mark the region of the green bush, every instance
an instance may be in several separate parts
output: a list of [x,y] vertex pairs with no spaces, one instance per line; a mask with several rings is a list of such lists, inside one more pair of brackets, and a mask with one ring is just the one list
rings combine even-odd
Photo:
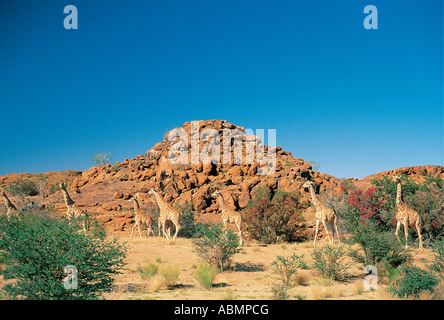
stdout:
[[392,294],[396,295],[401,298],[406,298],[411,297],[418,298],[420,292],[425,290],[433,292],[435,288],[439,283],[439,281],[437,277],[431,273],[417,267],[408,265],[404,265],[401,269],[401,274],[397,280],[390,286],[389,290]]
[[322,247],[314,249],[312,253],[312,257],[314,262],[313,268],[317,270],[325,281],[329,282],[333,280],[344,280],[347,275],[348,275],[347,271],[351,265],[346,264],[344,260],[346,253],[344,246],[334,246],[326,245]]
[[[422,223],[422,235],[426,246],[430,240],[444,238],[444,180],[438,176],[427,175],[422,183],[420,183],[402,174],[402,196],[404,201],[413,209],[418,212],[421,217]],[[378,191],[377,195],[379,199],[384,199],[383,221],[382,226],[387,230],[393,230],[395,223],[395,208],[397,189],[397,185],[391,181],[391,177],[385,177],[372,180],[371,183],[377,187]],[[417,234],[409,227],[410,238],[417,239]]]
[[222,224],[206,223],[199,225],[197,236],[199,237],[192,240],[194,247],[194,252],[204,261],[212,265],[216,265],[222,271],[228,267],[231,263],[232,256],[241,251],[238,247],[239,245],[239,240],[237,235],[230,229],[225,230]]
[[289,286],[292,277],[296,274],[298,270],[301,266],[305,266],[305,263],[302,258],[293,253],[293,255],[287,258],[279,256],[277,256],[275,261],[273,261],[272,265],[274,269],[274,273],[279,274],[281,278],[282,283],[287,286]]
[[265,186],[258,188],[246,207],[242,212],[244,219],[244,224],[247,236],[251,238],[267,244],[276,243],[280,241],[286,241],[290,242],[304,239],[305,221],[301,213],[305,207],[300,201],[300,195],[281,190],[277,190],[273,195],[269,187]]
[[180,272],[179,268],[171,265],[169,265],[159,266],[158,273],[165,279],[167,287],[171,287],[175,285],[178,279]]
[[351,244],[358,244],[361,246],[357,249],[350,249],[349,254],[355,261],[364,265],[373,265],[378,266],[378,264],[387,262],[394,268],[408,261],[410,257],[408,251],[398,241],[393,232],[385,231],[381,231],[377,225],[371,221],[369,221],[365,224],[360,221],[358,217],[352,214],[348,214],[343,217],[345,222],[346,227],[350,234],[348,241]]
[[275,300],[285,300],[289,298],[288,290],[289,288],[286,284],[282,283],[278,283],[273,285],[271,290],[272,292],[272,299]]
[[31,196],[35,196],[39,194],[37,183],[33,181],[27,179],[23,179],[9,185],[7,189],[15,196],[20,195]]
[[112,151],[109,151],[105,153],[100,152],[96,152],[93,156],[92,159],[97,166],[106,165],[104,164],[110,163],[110,162],[112,158]]
[[158,264],[151,262],[150,262],[146,265],[145,265],[142,267],[139,266],[137,270],[140,275],[143,278],[141,279],[146,279],[150,278],[156,274],[158,273],[158,268],[159,268]]
[[192,210],[192,206],[190,203],[186,202],[185,204],[179,205],[174,206],[182,212],[182,214],[180,220],[181,229],[179,230],[178,235],[179,237],[190,238],[194,238],[198,232],[197,225],[195,220],[194,213]]
[[[10,217],[0,216],[0,250],[3,250],[7,263],[7,268],[3,272],[4,278],[16,280],[5,285],[3,289],[8,297],[15,298],[46,300],[83,299],[99,299],[102,293],[110,291],[116,274],[120,273],[126,253],[126,247],[118,243],[117,239],[107,240],[81,231],[81,226],[69,222],[63,217],[58,217],[49,212],[36,211],[23,211],[17,216]],[[70,264],[77,269],[77,289],[66,287],[68,273],[65,273],[64,268]]]
[[437,241],[432,248],[432,249],[434,253],[434,260],[431,269],[438,273],[440,277],[444,278],[444,239],[441,239],[441,241]]
[[217,266],[208,264],[209,263],[201,262],[197,268],[193,275],[194,277],[199,283],[202,287],[208,290],[212,288],[214,281],[215,278],[219,272]]

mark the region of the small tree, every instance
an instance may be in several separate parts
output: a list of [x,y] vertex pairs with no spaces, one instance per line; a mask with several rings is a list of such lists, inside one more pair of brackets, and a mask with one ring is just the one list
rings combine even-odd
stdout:
[[104,165],[111,162],[112,156],[112,151],[109,151],[105,153],[100,152],[96,152],[93,156],[92,159],[96,164],[98,166]]
[[313,268],[317,270],[321,274],[323,279],[328,283],[333,280],[342,280],[348,275],[347,271],[351,265],[345,263],[344,259],[346,252],[344,246],[335,246],[325,245],[324,247],[313,249],[312,255],[314,262]]
[[206,262],[212,265],[216,265],[222,271],[230,265],[232,256],[242,250],[238,248],[239,244],[239,240],[237,235],[230,229],[225,230],[222,224],[207,223],[199,225],[199,233],[201,237],[192,240],[194,247],[194,252]]
[[268,187],[259,187],[254,196],[249,202],[243,212],[245,223],[244,223],[248,236],[261,242],[269,244],[277,242],[281,240],[286,241],[295,241],[303,238],[303,231],[305,227],[304,223],[304,219],[302,215],[303,206],[300,202],[299,195],[294,194],[281,190],[279,190],[273,195]]
[[287,258],[280,256],[276,256],[276,260],[272,264],[275,273],[280,275],[282,283],[288,287],[290,284],[291,278],[297,273],[299,268],[305,266],[305,262],[304,262],[302,257],[300,257],[293,252],[293,255]]
[[[14,279],[15,281],[4,286],[3,290],[12,298],[19,298],[45,300],[86,299],[98,299],[103,293],[111,290],[114,275],[119,273],[124,264],[123,260],[126,255],[126,248],[114,239],[109,241],[101,237],[83,233],[80,226],[75,223],[70,223],[63,217],[58,217],[49,212],[23,211],[17,216],[10,217],[0,216],[0,247],[8,261],[7,268],[3,273],[6,279]],[[77,285],[66,286],[70,276],[74,276]],[[69,275],[67,269],[74,273]]]

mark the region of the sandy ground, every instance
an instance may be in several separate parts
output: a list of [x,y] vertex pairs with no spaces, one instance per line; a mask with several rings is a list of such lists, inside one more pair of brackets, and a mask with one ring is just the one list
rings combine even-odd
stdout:
[[[345,260],[352,265],[349,271],[350,277],[345,281],[338,282],[334,281],[329,285],[324,284],[319,274],[312,267],[312,242],[289,244],[281,244],[265,245],[247,241],[242,251],[234,256],[232,265],[229,269],[218,274],[212,289],[204,290],[192,276],[200,261],[199,257],[193,252],[193,245],[190,239],[178,238],[174,244],[170,243],[165,239],[157,237],[141,240],[138,235],[130,240],[127,234],[117,234],[121,242],[126,242],[128,246],[127,264],[122,274],[118,275],[115,282],[115,289],[104,297],[108,299],[186,300],[190,299],[239,300],[272,299],[272,286],[280,282],[279,276],[273,272],[272,263],[277,256],[289,257],[294,253],[300,256],[304,255],[304,259],[309,269],[299,270],[298,275],[302,280],[292,286],[288,292],[291,299],[396,299],[386,291],[387,287],[379,283],[377,290],[365,290],[363,283],[364,279],[363,267],[349,259]],[[155,262],[161,265],[170,265],[178,267],[180,272],[176,285],[171,288],[163,287],[156,291],[152,288],[152,278],[143,279],[137,270],[149,262]],[[433,261],[433,254],[430,248],[421,253],[412,250],[415,265],[424,268]],[[318,246],[325,244],[325,240],[320,242]]]

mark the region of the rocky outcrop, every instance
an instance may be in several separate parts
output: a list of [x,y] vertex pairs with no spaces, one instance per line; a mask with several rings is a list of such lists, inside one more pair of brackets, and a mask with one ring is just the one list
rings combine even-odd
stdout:
[[[256,156],[263,147],[265,157],[270,148],[260,142],[254,149],[248,144],[255,136],[247,135],[244,128],[223,120],[209,120],[196,123],[188,122],[166,134],[163,140],[157,143],[143,155],[116,163],[93,167],[84,171],[68,171],[46,174],[50,177],[46,180],[53,190],[47,193],[46,202],[54,204],[54,208],[64,214],[65,209],[62,196],[57,186],[57,182],[62,180],[67,182],[71,196],[83,209],[107,225],[118,230],[124,230],[132,223],[132,207],[127,200],[135,193],[140,193],[142,208],[152,205],[153,199],[148,193],[151,188],[161,188],[165,199],[173,204],[190,203],[202,220],[213,220],[218,211],[217,203],[211,195],[215,188],[219,189],[229,206],[236,210],[244,209],[259,186],[267,186],[273,190],[280,189],[301,194],[303,201],[309,201],[309,194],[300,188],[307,179],[314,181],[317,191],[321,193],[341,192],[341,181],[334,176],[314,171],[310,163],[301,158],[295,157],[281,147],[275,147],[276,157],[276,165],[273,172],[263,161],[264,157]],[[419,180],[428,174],[439,175],[444,178],[444,166],[422,166],[402,168],[379,173],[360,180],[352,179],[355,184],[364,187],[370,185],[371,179],[396,174],[406,174]],[[39,180],[38,174],[11,174],[0,178],[0,184],[7,185],[22,179]],[[216,158],[213,141],[219,140],[220,154],[218,163],[202,162],[201,153]],[[231,133],[230,139],[223,139],[227,132]],[[186,158],[182,158],[184,149],[188,151]],[[246,161],[249,157],[255,161]]]

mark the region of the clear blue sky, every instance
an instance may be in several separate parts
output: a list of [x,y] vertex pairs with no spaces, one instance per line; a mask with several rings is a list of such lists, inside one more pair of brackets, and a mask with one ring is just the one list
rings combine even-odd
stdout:
[[[205,0],[83,1],[67,0],[39,1],[5,0],[0,2],[0,146],[0,175],[16,172],[41,172],[71,169],[84,170],[94,165],[91,157],[95,152],[113,150],[113,163],[144,153],[163,137],[166,130],[192,120],[222,119],[250,129],[277,129],[277,143],[295,156],[320,162],[320,171],[339,177],[362,177],[373,173],[410,165],[444,165],[443,99],[443,0],[390,1],[330,0],[319,1]],[[64,30],[64,5],[78,6],[78,30]],[[369,4],[378,7],[378,30],[365,30],[363,8]]]

